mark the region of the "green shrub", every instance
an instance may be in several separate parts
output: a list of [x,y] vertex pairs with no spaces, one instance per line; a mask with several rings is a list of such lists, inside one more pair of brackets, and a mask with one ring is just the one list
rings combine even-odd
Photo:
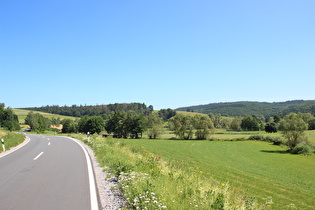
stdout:
[[283,145],[284,143],[284,142],[281,137],[268,137],[268,142],[270,142],[274,144],[275,145]]
[[252,136],[251,136],[247,139],[250,140],[254,140],[261,141],[270,142],[274,144],[275,145],[279,145],[284,144],[284,141],[279,137],[261,136],[263,135],[254,135]]
[[265,141],[265,138],[261,135],[254,135],[252,136],[251,136],[247,139],[250,140],[264,141]]
[[308,154],[312,154],[314,152],[314,148],[310,145],[306,143],[301,143],[299,144],[292,149],[291,152],[293,154],[303,154],[307,155]]
[[219,210],[223,210],[224,208],[224,194],[219,193],[213,205],[211,205],[211,208],[214,209]]

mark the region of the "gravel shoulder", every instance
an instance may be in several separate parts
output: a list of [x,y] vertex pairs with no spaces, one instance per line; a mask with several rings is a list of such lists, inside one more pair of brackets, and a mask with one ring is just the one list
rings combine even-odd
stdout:
[[77,141],[86,148],[90,156],[93,166],[95,178],[96,183],[99,197],[99,201],[100,209],[108,210],[112,210],[121,209],[127,206],[127,205],[120,190],[117,182],[117,178],[113,176],[109,173],[105,171],[104,170],[98,163],[93,151],[90,147],[86,145],[81,141],[74,139]]

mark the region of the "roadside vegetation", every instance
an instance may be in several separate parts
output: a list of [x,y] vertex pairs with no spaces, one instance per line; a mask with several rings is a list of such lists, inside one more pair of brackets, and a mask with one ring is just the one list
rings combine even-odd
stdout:
[[[0,139],[4,139],[5,149],[8,150],[11,148],[16,146],[20,144],[24,141],[25,137],[24,135],[17,133],[15,133],[3,130],[0,129]],[[3,152],[3,149],[1,145],[0,148],[0,152]]]
[[[146,146],[146,142],[159,142],[163,144],[166,142],[151,140],[144,140],[134,141],[110,138],[92,137],[88,143],[93,149],[97,157],[100,164],[118,177],[120,187],[130,208],[135,209],[139,208],[142,209],[161,209],[165,208],[170,209],[190,209],[194,208],[207,209],[211,208],[216,209],[263,209],[267,207],[271,207],[272,201],[270,197],[266,198],[263,203],[259,203],[257,199],[252,197],[247,197],[243,194],[235,191],[230,188],[228,182],[219,182],[212,178],[203,176],[205,172],[197,166],[186,162],[185,159],[177,159],[165,158],[158,154],[150,152]],[[174,143],[173,150],[177,147],[175,141],[166,141]],[[141,144],[132,145],[131,142],[145,143]],[[184,152],[178,149],[177,154]],[[79,135],[70,135],[77,138]]]
[[311,209],[314,205],[315,181],[313,168],[315,167],[315,156],[308,156],[292,155],[284,148],[262,141],[209,141],[183,140],[117,139],[110,137],[104,138],[94,134],[87,143],[86,135],[78,134],[71,134],[71,136],[82,140],[92,147],[97,157],[99,163],[117,177],[121,188],[131,208],[161,208],[166,207],[170,209],[190,209],[194,208],[209,209],[291,209]]

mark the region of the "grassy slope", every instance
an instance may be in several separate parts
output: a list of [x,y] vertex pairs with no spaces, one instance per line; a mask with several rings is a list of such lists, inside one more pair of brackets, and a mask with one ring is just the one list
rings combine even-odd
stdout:
[[136,146],[143,146],[149,151],[169,160],[181,160],[187,164],[187,167],[193,167],[196,171],[202,171],[205,177],[212,177],[221,182],[227,182],[237,190],[251,196],[255,196],[261,200],[271,195],[275,203],[274,208],[282,208],[286,205],[293,203],[299,208],[308,209],[312,209],[315,205],[315,156],[304,156],[287,154],[281,147],[272,145],[264,142],[250,141],[240,142],[196,141],[181,141],[159,140],[124,140]]
[[[18,114],[19,122],[22,124],[24,124],[26,116],[27,116],[30,111],[30,110],[17,109],[13,109],[14,112],[17,116]],[[55,117],[53,118],[68,119],[76,119],[75,117],[59,115],[55,114],[48,113],[36,111],[32,111],[35,113],[38,113],[42,115],[47,118],[51,118]]]
[[180,111],[176,111],[177,114],[181,114],[190,116],[201,115],[207,115],[207,114],[192,112]]

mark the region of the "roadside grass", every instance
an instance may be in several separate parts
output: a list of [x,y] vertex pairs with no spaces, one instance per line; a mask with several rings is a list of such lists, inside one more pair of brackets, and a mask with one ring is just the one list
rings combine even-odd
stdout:
[[[20,124],[24,124],[25,123],[25,119],[29,112],[31,112],[30,110],[18,109],[13,109],[13,112],[18,116],[19,122]],[[61,120],[64,119],[71,119],[73,120],[77,118],[75,117],[67,116],[54,114],[43,112],[37,111],[33,111],[34,113],[38,113],[42,115],[47,118],[51,119],[52,118],[60,118]]]
[[[1,140],[3,138],[5,143],[5,147],[7,151],[8,150],[12,147],[14,147],[23,142],[25,138],[25,136],[21,134],[0,130],[0,136]],[[0,148],[0,152],[3,152],[3,149],[1,144]]]

